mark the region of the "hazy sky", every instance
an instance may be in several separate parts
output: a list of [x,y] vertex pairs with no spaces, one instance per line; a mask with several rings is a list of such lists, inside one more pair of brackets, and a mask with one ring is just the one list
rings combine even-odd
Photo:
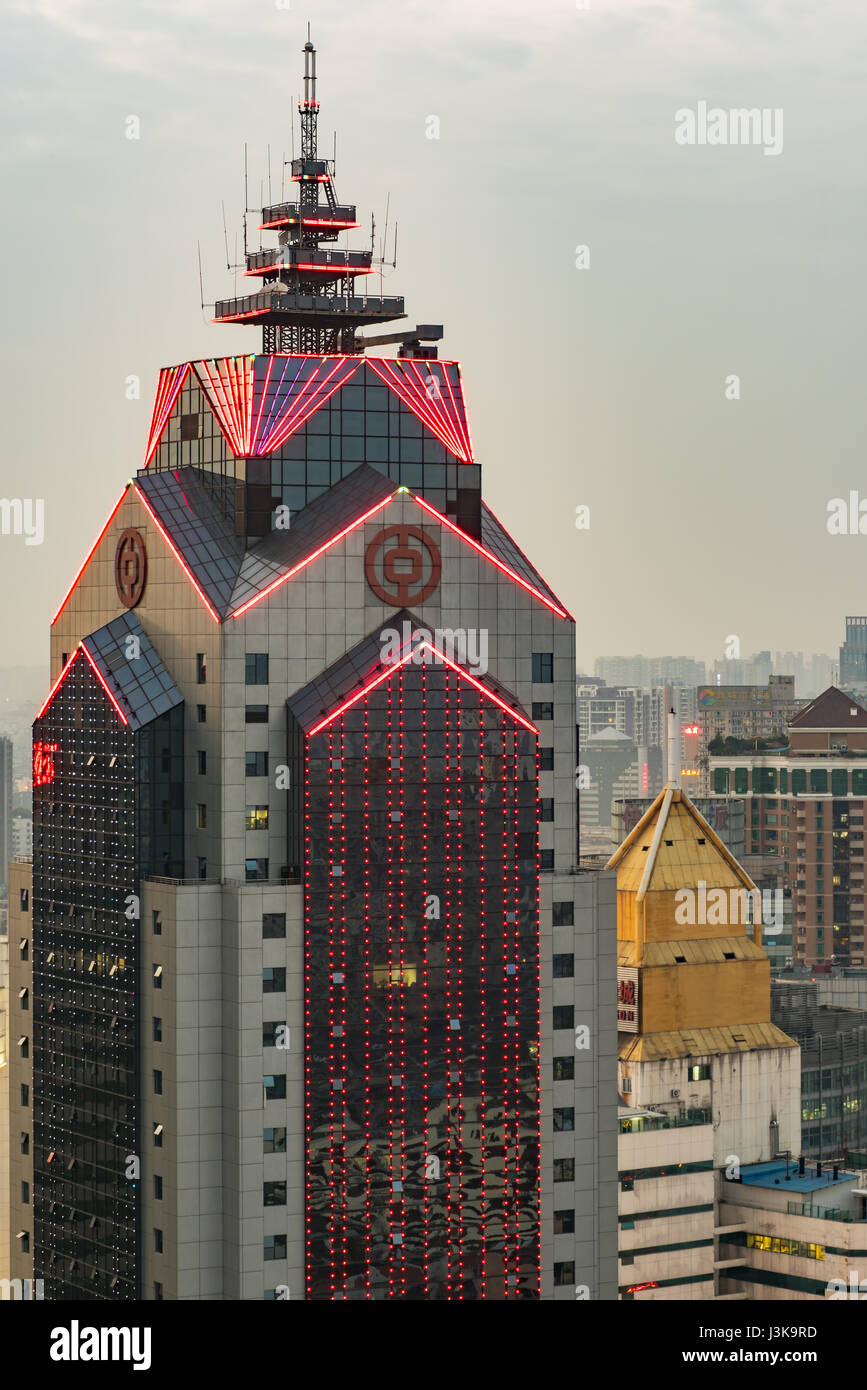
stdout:
[[[319,57],[322,144],[338,129],[337,194],[382,223],[387,192],[399,227],[399,263],[387,287],[405,295],[410,322],[444,322],[443,355],[460,359],[486,499],[577,617],[579,669],[606,653],[721,655],[726,636],[739,635],[744,655],[759,648],[835,650],[846,613],[867,613],[867,535],[828,535],[828,500],[866,491],[864,383],[867,95],[867,11],[862,1],[738,0],[591,0],[587,9],[570,0],[306,0],[3,0],[2,104],[4,497],[45,498],[45,543],[0,535],[2,665],[25,665],[45,660],[49,619],[121,487],[141,463],[158,367],[194,357],[258,350],[259,330],[208,324],[200,313],[195,244],[201,238],[207,300],[229,295],[219,203],[225,199],[233,239],[243,199],[243,141],[250,144],[251,205],[256,205],[269,141],[276,202],[309,17]],[[708,106],[782,110],[782,146],[677,144],[675,111]],[[125,400],[127,376],[141,377],[141,401]],[[590,530],[575,529],[576,506],[590,506]],[[740,376],[740,400],[725,399],[726,377]],[[576,269],[576,246],[589,246],[590,268]],[[127,117],[139,117],[140,140],[126,139]],[[439,117],[440,139],[426,139],[429,116]]]

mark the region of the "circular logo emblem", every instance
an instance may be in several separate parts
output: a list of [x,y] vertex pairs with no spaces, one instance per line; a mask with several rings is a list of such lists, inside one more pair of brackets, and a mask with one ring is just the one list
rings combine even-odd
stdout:
[[698,696],[698,704],[704,707],[712,706],[715,702],[716,696],[713,689],[707,688],[701,690]]
[[118,541],[115,556],[115,582],[118,595],[122,603],[129,608],[133,608],[139,603],[145,588],[147,573],[147,559],[144,540],[140,532],[134,529],[128,529],[123,532]]
[[441,555],[437,545],[420,526],[408,524],[395,524],[382,529],[370,540],[365,555],[365,576],[370,589],[383,602],[390,605],[409,606],[425,601],[437,588],[441,575]]

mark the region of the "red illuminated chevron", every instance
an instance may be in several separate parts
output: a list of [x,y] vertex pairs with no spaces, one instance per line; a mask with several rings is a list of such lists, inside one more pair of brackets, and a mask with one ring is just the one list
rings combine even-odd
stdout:
[[154,451],[158,445],[164,429],[190,368],[190,362],[177,366],[161,369],[143,466],[147,467]]
[[193,368],[223,433],[234,453],[239,456],[249,455],[252,451],[253,403],[255,378],[256,356],[248,356],[194,361]]
[[420,362],[409,358],[392,360],[367,358],[368,365],[440,440],[451,453],[467,463],[473,462],[473,452],[457,364],[437,361]]
[[340,388],[352,378],[359,368],[361,358],[343,355],[311,357],[273,355],[257,359],[253,440],[252,452],[258,455],[273,452]]

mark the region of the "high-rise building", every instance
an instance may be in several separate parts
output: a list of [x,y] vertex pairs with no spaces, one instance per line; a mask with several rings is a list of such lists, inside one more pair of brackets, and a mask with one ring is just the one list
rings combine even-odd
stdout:
[[[13,992],[15,1152],[12,1195],[27,1181],[33,1202],[13,1205],[13,1276],[43,1278],[48,1299],[418,1299],[613,1298],[616,1286],[614,876],[576,868],[575,621],[483,501],[458,363],[437,358],[438,325],[366,337],[359,330],[403,315],[403,301],[358,293],[372,256],[333,248],[338,232],[356,225],[355,207],[336,200],[333,162],[318,156],[315,51],[307,42],[296,199],[262,211],[280,246],[246,257],[261,291],[216,306],[216,319],[263,327],[261,354],[182,362],[161,371],[143,466],[122,493],[51,625],[52,686],[34,726],[33,874],[15,864]],[[396,358],[368,353],[391,342]]]
[[856,689],[867,690],[867,617],[862,616],[846,617],[845,640],[839,651],[839,684],[844,689]]
[[864,966],[864,823],[867,794],[867,708],[833,686],[793,716],[787,726],[787,745],[777,751],[712,754],[710,758],[711,795],[745,797],[750,811],[750,854],[784,866],[783,886],[792,896],[793,964],[824,967],[832,962],[844,966]]
[[8,866],[12,848],[13,771],[13,745],[10,739],[0,736],[0,894],[5,894],[8,884]]

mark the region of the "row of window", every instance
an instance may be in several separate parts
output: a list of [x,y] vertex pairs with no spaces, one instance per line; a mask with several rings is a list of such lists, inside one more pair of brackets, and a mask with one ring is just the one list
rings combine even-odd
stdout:
[[[245,653],[245,685],[267,685],[269,681],[269,657],[267,653]],[[532,657],[532,683],[553,683],[553,653],[541,653],[533,652]],[[207,680],[206,654],[197,652],[196,658],[197,683],[205,684]]]
[[807,793],[826,794],[830,791],[832,796],[844,798],[850,793],[854,796],[867,796],[867,768],[831,768],[818,766],[809,768],[741,767],[717,767],[713,769],[714,793],[728,794],[730,790],[736,795],[744,795],[751,791],[755,794],[768,795],[798,796]]

